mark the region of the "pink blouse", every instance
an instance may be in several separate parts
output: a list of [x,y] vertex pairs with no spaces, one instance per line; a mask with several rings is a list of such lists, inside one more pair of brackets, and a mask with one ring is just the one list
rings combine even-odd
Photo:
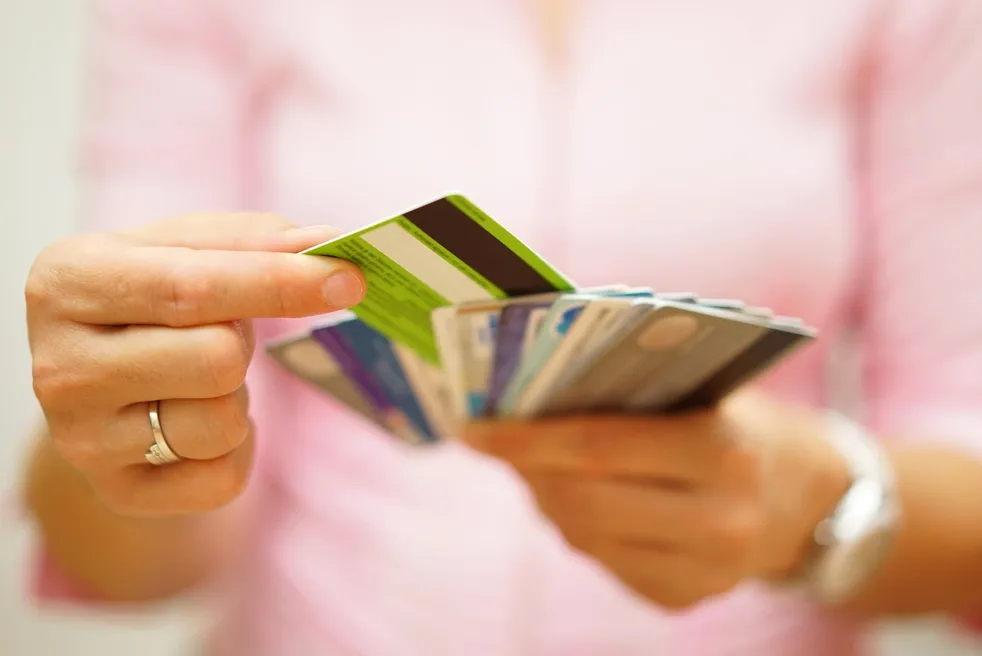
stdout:
[[[848,330],[863,344],[863,400],[869,425],[883,435],[930,435],[982,455],[982,117],[982,3],[972,0],[750,0],[719,2],[575,1],[566,56],[550,57],[532,0],[376,2],[349,0],[104,0],[94,15],[84,159],[88,228],[113,229],[191,210],[274,210],[302,223],[329,223],[349,228],[399,212],[450,188],[461,190],[581,284],[626,283],[740,298],[803,318],[821,329],[821,340],[783,365],[766,383],[776,395],[816,406],[827,403],[829,351]],[[638,655],[645,654],[810,656],[857,653],[861,628],[813,604],[752,584],[674,616],[634,597],[592,562],[568,549],[535,511],[524,488],[506,468],[455,445],[420,452],[402,447],[259,357],[250,375],[262,449],[252,488],[261,506],[250,559],[226,594],[211,647],[220,654],[513,655]],[[70,584],[44,561],[38,593],[55,597]],[[299,329],[301,321],[261,324],[264,339]]]

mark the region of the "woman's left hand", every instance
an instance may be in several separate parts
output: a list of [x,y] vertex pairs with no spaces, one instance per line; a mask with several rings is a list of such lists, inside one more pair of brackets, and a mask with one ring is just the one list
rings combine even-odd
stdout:
[[793,573],[800,564],[816,528],[850,484],[846,465],[822,436],[825,425],[821,416],[741,391],[713,410],[679,416],[598,416],[471,425],[463,438],[471,447],[509,462],[528,483],[545,515],[555,523],[570,545],[594,557],[635,591],[663,606],[677,610],[726,591],[748,578],[778,579]]

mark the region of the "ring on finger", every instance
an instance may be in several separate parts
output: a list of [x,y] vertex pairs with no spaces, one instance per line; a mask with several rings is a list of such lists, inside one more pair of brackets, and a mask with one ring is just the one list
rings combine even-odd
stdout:
[[168,443],[163,431],[160,419],[160,401],[152,401],[149,405],[148,414],[152,437],[152,442],[145,454],[145,458],[151,465],[160,466],[179,462],[183,459],[175,453]]

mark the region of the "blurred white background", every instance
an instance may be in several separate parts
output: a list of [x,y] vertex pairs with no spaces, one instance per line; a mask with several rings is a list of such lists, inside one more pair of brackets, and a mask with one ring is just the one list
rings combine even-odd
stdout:
[[109,617],[75,610],[39,613],[25,598],[31,536],[28,526],[9,511],[9,498],[16,493],[20,465],[29,432],[39,416],[30,383],[30,363],[23,317],[23,283],[34,256],[44,245],[75,230],[78,195],[73,151],[80,117],[82,26],[86,2],[75,0],[0,0],[0,373],[0,497],[6,505],[0,507],[0,656],[123,656],[171,656],[191,654],[199,618],[189,611],[169,609],[146,614]]
[[[76,183],[74,149],[80,113],[84,2],[73,0],[0,0],[0,373],[0,493],[6,497],[16,492],[19,468],[29,432],[38,415],[30,384],[30,365],[23,318],[22,284],[34,255],[49,242],[74,231],[79,192]],[[97,656],[169,656],[192,653],[201,618],[188,609],[167,609],[139,615],[109,616],[98,612],[69,609],[39,611],[24,599],[31,534],[27,525],[5,512],[0,515],[0,653],[4,656],[88,655]],[[958,656],[982,653],[982,643],[972,643],[944,629],[939,623],[927,622],[891,627],[877,633],[875,653],[885,656]]]

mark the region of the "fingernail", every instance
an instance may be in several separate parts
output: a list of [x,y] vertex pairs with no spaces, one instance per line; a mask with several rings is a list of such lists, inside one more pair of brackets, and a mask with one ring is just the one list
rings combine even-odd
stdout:
[[331,275],[324,284],[323,293],[324,297],[331,306],[337,308],[349,308],[361,302],[365,293],[365,285],[360,276],[348,271],[340,271]]

